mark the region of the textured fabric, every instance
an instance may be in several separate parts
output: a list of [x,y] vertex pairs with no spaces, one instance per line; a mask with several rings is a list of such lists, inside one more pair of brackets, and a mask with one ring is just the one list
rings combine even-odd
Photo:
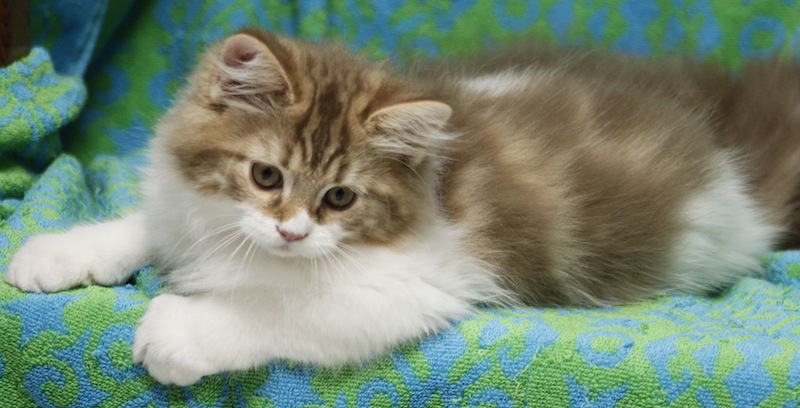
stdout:
[[58,132],[60,127],[77,116],[86,98],[86,90],[80,78],[56,75],[48,53],[43,48],[35,48],[27,57],[0,71],[0,154],[0,198],[4,209],[10,205],[9,198],[21,198],[25,191],[31,187],[34,179],[32,171],[44,169],[57,155],[61,148]]
[[[0,282],[0,407],[301,406],[601,406],[798,407],[800,392],[800,251],[766,256],[767,279],[746,279],[717,298],[674,296],[614,309],[487,309],[435,336],[408,344],[364,366],[334,371],[279,362],[244,373],[219,374],[189,388],[162,387],[131,361],[131,345],[137,321],[161,284],[152,266],[139,271],[130,284],[113,288],[89,287],[56,294],[25,294]],[[421,2],[341,0],[184,1],[172,0],[125,1],[31,0],[33,39],[40,45],[27,58],[0,71],[0,274],[5,270],[9,257],[30,234],[64,229],[76,223],[117,217],[136,204],[136,169],[144,160],[140,150],[151,135],[151,126],[167,106],[203,46],[243,26],[256,25],[303,37],[337,37],[377,58],[388,56],[466,54],[492,43],[532,38],[564,44],[605,47],[642,55],[674,53],[719,61],[735,70],[746,59],[779,52],[800,56],[800,3],[796,0],[649,0],[433,1]]]

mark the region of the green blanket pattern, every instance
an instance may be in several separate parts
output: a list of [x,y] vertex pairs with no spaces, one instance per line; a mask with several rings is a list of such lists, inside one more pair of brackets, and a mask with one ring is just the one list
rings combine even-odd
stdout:
[[[215,375],[187,388],[160,386],[131,360],[131,345],[137,321],[162,286],[154,267],[143,268],[129,284],[111,288],[89,287],[56,294],[26,294],[0,282],[0,407],[128,407],[351,406],[638,407],[649,406],[756,407],[798,407],[800,397],[800,251],[765,255],[769,275],[764,279],[746,279],[718,297],[673,296],[613,309],[485,309],[442,333],[404,346],[364,366],[331,371],[279,361],[248,372]],[[0,274],[4,271],[9,258],[30,234],[64,229],[76,223],[115,217],[135,206],[137,170],[153,124],[166,107],[203,46],[241,27],[253,24],[304,37],[337,37],[377,58],[422,53],[431,55],[468,54],[489,44],[527,38],[556,43],[609,48],[642,55],[677,53],[720,62],[735,70],[746,59],[777,53],[800,55],[800,2],[796,0],[617,0],[463,1],[251,0],[185,2],[174,0],[123,1],[31,0],[32,30],[37,47],[23,60],[0,70]]]

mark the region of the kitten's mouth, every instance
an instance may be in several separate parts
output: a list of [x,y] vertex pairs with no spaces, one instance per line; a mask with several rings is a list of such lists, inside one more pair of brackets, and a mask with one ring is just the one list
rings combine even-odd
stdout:
[[267,245],[263,246],[268,252],[275,256],[289,258],[299,257],[304,256],[298,252],[298,245],[291,242],[285,242],[278,245]]

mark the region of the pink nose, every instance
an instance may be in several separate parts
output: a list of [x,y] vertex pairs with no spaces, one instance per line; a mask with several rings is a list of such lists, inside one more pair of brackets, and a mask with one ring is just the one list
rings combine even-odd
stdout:
[[301,240],[305,238],[309,234],[299,234],[283,230],[279,227],[276,226],[276,228],[281,237],[288,242],[292,242]]

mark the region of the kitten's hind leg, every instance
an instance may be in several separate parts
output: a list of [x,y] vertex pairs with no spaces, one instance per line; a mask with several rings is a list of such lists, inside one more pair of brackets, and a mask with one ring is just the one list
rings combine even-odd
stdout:
[[37,292],[54,292],[82,285],[98,284],[108,286],[123,283],[135,270],[149,263],[150,251],[147,236],[144,215],[139,212],[117,220],[109,221],[98,224],[77,226],[66,232],[33,236],[12,256],[3,279],[8,283],[26,291]]

